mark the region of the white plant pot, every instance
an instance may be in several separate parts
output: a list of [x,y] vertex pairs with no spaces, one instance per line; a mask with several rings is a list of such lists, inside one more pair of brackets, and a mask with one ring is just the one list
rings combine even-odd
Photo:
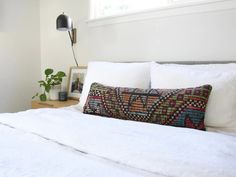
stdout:
[[59,100],[59,93],[61,90],[61,85],[57,85],[59,86],[55,86],[52,88],[51,89],[49,93],[49,100]]

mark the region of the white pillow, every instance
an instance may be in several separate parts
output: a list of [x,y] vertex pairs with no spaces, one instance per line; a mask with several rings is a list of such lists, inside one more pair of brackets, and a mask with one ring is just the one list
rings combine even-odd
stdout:
[[[164,65],[152,63],[151,70],[151,88],[162,88],[171,89],[193,87],[200,86],[206,84],[210,84],[213,88],[209,100],[206,111],[205,120],[205,125],[208,127],[224,129],[226,131],[236,131],[236,72],[231,71],[227,72],[224,65],[223,68],[214,69],[214,67],[209,67],[203,66],[203,68],[198,68],[196,69],[192,66],[185,65],[184,67],[175,67],[172,65]],[[204,67],[206,68],[204,71]]]
[[121,63],[101,62],[91,62],[88,64],[88,68],[82,93],[79,104],[79,109],[82,110],[85,103],[92,83],[97,82],[105,85],[117,87],[125,87],[138,88],[147,89],[149,88],[150,80],[150,62],[146,63]]

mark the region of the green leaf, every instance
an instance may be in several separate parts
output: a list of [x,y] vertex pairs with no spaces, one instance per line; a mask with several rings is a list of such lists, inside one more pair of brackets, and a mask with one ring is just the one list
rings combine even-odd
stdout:
[[65,77],[66,75],[64,72],[60,71],[56,74],[59,78]]
[[53,73],[53,69],[49,68],[45,70],[45,75],[47,76]]
[[39,94],[40,93],[35,93],[37,94],[33,96],[32,99],[36,98]]
[[51,89],[51,85],[45,85],[45,90],[48,94],[49,93]]
[[47,99],[47,98],[46,94],[41,94],[40,97],[41,102],[42,101],[46,101]]
[[37,82],[41,84],[45,83],[45,81],[41,80]]

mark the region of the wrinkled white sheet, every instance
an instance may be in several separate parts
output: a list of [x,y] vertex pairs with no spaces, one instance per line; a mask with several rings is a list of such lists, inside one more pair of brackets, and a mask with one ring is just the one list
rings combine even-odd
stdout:
[[137,169],[114,163],[108,160],[99,158],[95,156],[78,152],[72,148],[62,146],[54,142],[51,142],[40,137],[29,133],[10,128],[4,125],[0,125],[0,177],[162,177],[154,174]]
[[[15,127],[18,131],[31,132],[53,140],[89,154],[88,157],[91,155],[99,159],[105,160],[109,169],[109,164],[115,164],[119,163],[122,167],[128,167],[132,169],[140,169],[143,173],[145,170],[148,175],[179,177],[236,177],[236,137],[216,133],[200,131],[191,129],[171,127],[137,122],[117,120],[82,114],[81,112],[69,108],[67,109],[45,109],[31,110],[14,114],[4,114],[0,115],[0,122]],[[86,164],[86,154],[84,158],[78,160],[85,166],[84,174],[89,169]],[[111,176],[126,176],[128,170],[123,170],[124,174],[114,171]],[[32,146],[26,143],[25,150]],[[0,171],[1,169],[1,163],[2,157],[0,157]],[[40,147],[37,152],[40,153]],[[94,160],[93,163],[99,163]],[[97,174],[103,170],[100,170]],[[139,174],[144,176],[145,174]]]

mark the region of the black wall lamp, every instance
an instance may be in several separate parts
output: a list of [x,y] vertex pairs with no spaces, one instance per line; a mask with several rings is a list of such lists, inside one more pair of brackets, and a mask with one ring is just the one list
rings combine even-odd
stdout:
[[72,19],[68,16],[64,14],[64,11],[63,14],[59,15],[57,18],[56,22],[56,26],[57,30],[62,31],[68,31],[68,33],[71,43],[72,50],[74,59],[77,67],[78,67],[78,63],[76,58],[75,55],[74,49],[73,47],[76,42],[77,42],[76,38],[77,36],[77,32],[76,28],[73,28],[73,24]]

